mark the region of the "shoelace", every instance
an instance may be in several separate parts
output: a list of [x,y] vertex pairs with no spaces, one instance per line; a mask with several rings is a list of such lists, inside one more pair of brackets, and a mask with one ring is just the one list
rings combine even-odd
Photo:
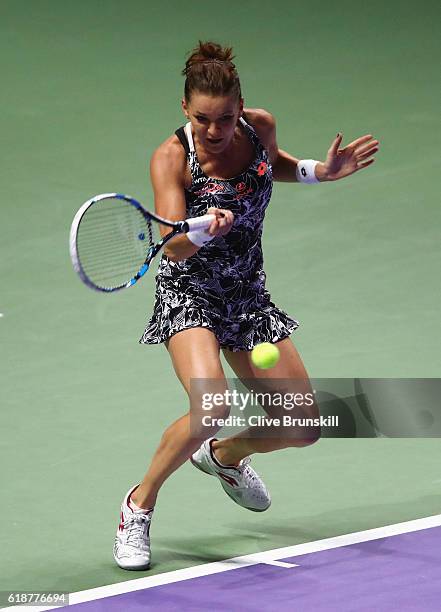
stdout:
[[132,513],[124,522],[124,528],[127,529],[126,544],[138,548],[145,548],[149,522],[150,524],[151,514],[141,513]]
[[235,469],[243,476],[244,480],[245,487],[252,486],[257,479],[255,472],[248,466],[251,462],[251,458],[249,457],[245,457]]

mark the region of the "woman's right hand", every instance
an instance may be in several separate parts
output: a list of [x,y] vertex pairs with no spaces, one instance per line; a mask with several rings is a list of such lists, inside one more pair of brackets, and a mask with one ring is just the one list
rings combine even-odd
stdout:
[[211,236],[222,236],[228,233],[232,226],[234,221],[234,217],[233,213],[229,210],[217,208],[212,207],[207,210],[207,214],[214,214],[216,218],[211,224],[207,231]]

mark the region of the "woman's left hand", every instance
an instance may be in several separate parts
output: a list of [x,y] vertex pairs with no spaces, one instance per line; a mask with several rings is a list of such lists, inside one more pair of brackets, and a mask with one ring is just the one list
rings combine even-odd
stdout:
[[338,134],[328,151],[326,161],[317,168],[317,178],[322,181],[334,181],[348,176],[372,164],[376,160],[372,157],[379,149],[379,141],[374,139],[372,135],[365,135],[358,138],[343,148],[339,148],[343,138],[343,134]]

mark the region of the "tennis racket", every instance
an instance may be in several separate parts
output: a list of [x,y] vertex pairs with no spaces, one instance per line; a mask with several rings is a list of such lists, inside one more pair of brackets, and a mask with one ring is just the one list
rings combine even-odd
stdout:
[[[148,270],[152,260],[166,243],[175,236],[193,230],[203,230],[209,227],[216,215],[211,214],[176,222],[165,219],[144,209],[138,201],[128,195],[109,193],[95,196],[83,204],[74,217],[70,232],[70,254],[74,268],[83,282],[89,287],[98,291],[109,293],[133,286]],[[162,239],[159,231],[160,224],[172,229]]]

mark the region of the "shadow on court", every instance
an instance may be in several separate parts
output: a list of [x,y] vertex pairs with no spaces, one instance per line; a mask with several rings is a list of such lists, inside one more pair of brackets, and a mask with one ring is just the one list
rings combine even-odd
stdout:
[[[153,548],[154,556],[152,568],[161,572],[161,562],[167,563],[171,558],[178,568],[196,564],[209,563],[240,555],[237,549],[237,542],[255,542],[255,552],[260,552],[275,548],[295,545],[382,526],[376,517],[386,516],[395,516],[394,522],[398,523],[420,517],[421,504],[433,510],[426,515],[437,514],[441,505],[441,489],[439,495],[423,496],[408,501],[404,510],[401,502],[396,504],[377,504],[370,506],[361,506],[346,507],[330,512],[308,517],[299,517],[272,522],[269,513],[266,522],[258,524],[249,520],[223,524],[225,528],[225,537],[212,537],[205,535],[201,537],[170,538],[162,537],[156,542],[157,552]],[[304,525],[309,522],[311,529],[305,529]],[[361,520],[356,520],[357,515]],[[221,548],[223,553],[218,553]]]

